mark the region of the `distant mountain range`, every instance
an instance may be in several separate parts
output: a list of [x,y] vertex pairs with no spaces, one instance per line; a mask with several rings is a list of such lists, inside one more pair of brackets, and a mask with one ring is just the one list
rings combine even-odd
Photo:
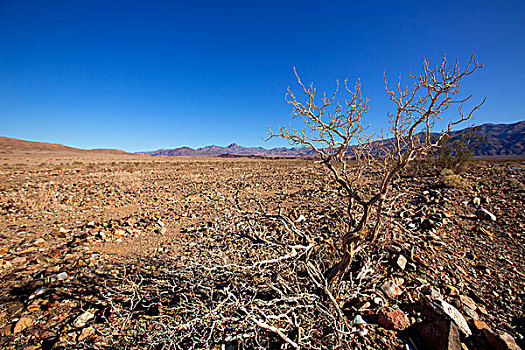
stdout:
[[[197,149],[186,147],[171,149],[161,149],[156,151],[129,153],[123,151],[110,149],[102,149],[84,150],[57,144],[27,141],[0,136],[0,154],[11,155],[70,154],[92,154],[133,155],[143,154],[155,156],[200,156],[223,157],[248,157],[271,158],[288,158],[307,157],[313,155],[310,151],[300,148],[288,148],[284,147],[268,149],[261,147],[243,147],[233,143],[225,147],[213,145]],[[486,124],[476,127],[477,135],[486,141],[475,152],[475,156],[494,158],[525,158],[525,120],[511,124]],[[451,139],[461,136],[463,132],[471,131],[472,127],[452,132]]]
[[224,147],[213,145],[195,149],[188,147],[184,147],[172,149],[161,149],[156,151],[140,152],[148,155],[157,156],[161,155],[166,156],[223,156],[227,155],[246,156],[284,157],[302,157],[312,154],[309,150],[298,148],[288,148],[284,147],[268,149],[261,147],[244,147],[234,143]]
[[[521,121],[513,124],[485,124],[476,127],[476,134],[486,142],[474,151],[474,155],[483,157],[502,156],[525,156],[525,121]],[[141,153],[156,156],[162,155],[167,156],[242,156],[275,157],[283,158],[292,157],[304,157],[312,154],[309,150],[298,148],[288,148],[284,147],[267,149],[262,147],[244,147],[233,143],[228,146],[224,147],[213,145],[195,149],[188,147],[184,147],[172,149],[161,149],[154,151],[138,152]],[[451,139],[459,137],[465,132],[472,131],[473,127],[451,132]]]

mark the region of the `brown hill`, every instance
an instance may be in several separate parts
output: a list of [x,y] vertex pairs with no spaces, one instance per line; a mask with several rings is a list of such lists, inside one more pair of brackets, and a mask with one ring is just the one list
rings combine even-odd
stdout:
[[132,155],[132,154],[124,151],[113,149],[97,149],[87,150],[70,147],[59,144],[28,141],[5,137],[0,136],[0,154],[10,154],[14,155],[21,154],[25,155],[34,154],[46,154],[50,153],[55,154],[90,154],[94,153],[99,154],[126,155]]

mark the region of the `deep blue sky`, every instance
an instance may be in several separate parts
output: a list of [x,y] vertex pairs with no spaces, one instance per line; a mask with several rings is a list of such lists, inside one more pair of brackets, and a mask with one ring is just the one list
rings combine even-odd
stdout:
[[394,109],[384,93],[382,77],[384,69],[390,77],[419,72],[424,56],[438,63],[444,54],[465,61],[473,52],[486,67],[464,82],[463,89],[479,100],[487,95],[487,103],[476,116],[475,123],[496,122],[508,123],[525,119],[525,1],[519,1],[317,1],[116,1],[106,0],[60,1],[0,0],[0,135],[30,140],[60,143],[81,148],[115,148],[134,151],[183,146],[199,147],[211,144],[225,145],[234,142],[247,146],[278,146],[285,142],[262,142],[267,127],[287,123],[292,109],[283,101],[287,86],[296,87],[292,66],[296,67],[305,82],[315,81],[321,90],[331,90],[337,78],[361,79],[364,94],[371,99],[371,109],[367,118],[375,129],[386,127],[385,113]]

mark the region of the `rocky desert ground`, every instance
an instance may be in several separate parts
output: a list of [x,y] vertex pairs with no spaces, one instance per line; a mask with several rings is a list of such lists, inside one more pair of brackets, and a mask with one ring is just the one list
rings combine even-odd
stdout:
[[[270,239],[272,232],[314,232],[337,245],[336,226],[342,211],[336,186],[326,180],[326,171],[312,160],[284,160],[163,157],[90,154],[8,154],[0,156],[0,347],[8,349],[56,349],[191,348],[206,349],[328,347],[339,343],[355,349],[518,349],[525,345],[525,162],[475,162],[463,176],[461,186],[445,186],[439,176],[405,174],[395,181],[382,228],[391,237],[378,256],[362,255],[357,275],[346,275],[329,300],[321,291],[324,286],[303,282],[323,266],[303,265],[292,244],[286,247]],[[341,332],[332,329],[332,324],[341,325]],[[322,258],[329,262],[337,258],[329,255]]]

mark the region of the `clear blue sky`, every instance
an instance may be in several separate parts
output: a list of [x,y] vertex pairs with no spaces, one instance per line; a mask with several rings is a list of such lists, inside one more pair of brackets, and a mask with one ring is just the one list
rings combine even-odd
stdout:
[[286,86],[296,87],[292,67],[296,67],[305,82],[315,81],[321,90],[332,90],[336,78],[362,79],[364,94],[372,100],[368,118],[374,128],[386,127],[385,114],[393,109],[384,92],[382,78],[385,68],[389,76],[418,72],[424,56],[438,62],[444,55],[465,61],[473,52],[486,67],[464,83],[463,88],[479,100],[487,95],[487,103],[476,116],[476,123],[495,122],[509,123],[525,119],[525,1],[306,1],[196,1],[0,0],[0,135],[30,140],[60,143],[81,148],[115,148],[134,151],[183,146],[199,147],[211,144],[226,145],[233,142],[246,146],[281,146],[284,142],[263,143],[267,125],[274,126],[288,122],[291,110],[284,100]]

